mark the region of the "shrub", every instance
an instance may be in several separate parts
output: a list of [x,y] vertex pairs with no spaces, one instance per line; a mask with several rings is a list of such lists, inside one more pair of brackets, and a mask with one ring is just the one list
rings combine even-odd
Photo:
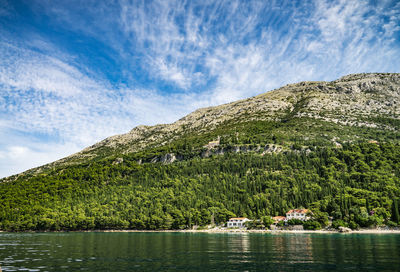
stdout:
[[247,229],[263,229],[265,228],[264,225],[262,225],[259,221],[255,221],[255,220],[253,221],[249,221],[245,222],[245,225]]
[[389,219],[386,223],[387,226],[390,227],[397,227],[398,225],[398,224],[390,220]]
[[321,229],[321,225],[318,221],[310,220],[303,223],[303,225],[304,229],[307,230],[316,230]]
[[274,222],[274,220],[269,216],[264,216],[263,218],[262,216],[262,221],[265,227],[266,228],[270,228],[271,224],[275,223]]
[[204,225],[205,226],[200,226],[196,229],[199,230],[207,230],[208,228],[208,226]]
[[299,219],[291,219],[286,222],[290,225],[303,225],[304,221],[303,221]]
[[318,222],[324,227],[328,225],[329,224],[328,215],[326,212],[322,212],[317,210],[318,211],[313,211],[313,213],[311,215],[313,220],[317,221]]
[[338,229],[340,227],[349,227],[349,224],[340,219],[336,220],[332,222],[332,227],[336,229]]
[[360,228],[359,227],[357,223],[353,221],[350,221],[348,225],[350,229],[351,228],[353,230]]

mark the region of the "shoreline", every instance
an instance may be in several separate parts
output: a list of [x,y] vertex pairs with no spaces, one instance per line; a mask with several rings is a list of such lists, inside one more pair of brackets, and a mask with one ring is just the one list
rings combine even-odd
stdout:
[[289,233],[294,234],[311,234],[315,233],[322,234],[400,234],[400,230],[393,230],[371,229],[366,229],[354,230],[347,232],[341,232],[337,230],[237,230],[212,229],[208,230],[187,230],[184,232],[194,232],[217,233],[258,233],[281,234]]
[[70,232],[101,233],[109,233],[113,232],[120,233],[200,233],[217,234],[228,233],[245,234],[250,233],[273,234],[283,234],[287,233],[292,234],[400,234],[400,229],[392,230],[394,229],[364,229],[354,230],[347,232],[341,232],[337,230],[257,230],[235,229],[206,229],[204,230],[88,230],[58,231],[25,231],[9,232],[1,230],[0,229],[0,233],[66,233]]

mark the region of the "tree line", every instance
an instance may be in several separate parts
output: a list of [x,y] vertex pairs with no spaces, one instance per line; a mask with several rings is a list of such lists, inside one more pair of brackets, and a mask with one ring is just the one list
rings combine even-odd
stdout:
[[376,144],[366,143],[344,145],[341,149],[326,147],[317,147],[311,152],[297,151],[274,154],[240,153],[229,153],[208,158],[195,157],[170,164],[154,163],[138,163],[135,156],[125,155],[122,163],[113,164],[111,158],[48,171],[36,176],[24,176],[11,183],[0,183],[0,229],[13,231],[36,230],[140,229],[186,229],[195,225],[222,224],[230,217],[243,216],[253,219],[258,219],[268,216],[284,215],[289,209],[301,207],[308,208],[324,217],[331,216],[336,224],[350,226],[354,228],[385,224],[393,226],[399,224],[400,168],[400,145],[391,143]]

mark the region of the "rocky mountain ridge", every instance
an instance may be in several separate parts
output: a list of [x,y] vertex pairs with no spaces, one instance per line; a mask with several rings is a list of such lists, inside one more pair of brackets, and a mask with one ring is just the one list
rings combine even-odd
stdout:
[[[87,154],[96,149],[103,146],[114,148],[118,146],[129,145],[125,152],[134,152],[146,147],[148,143],[166,140],[187,130],[201,132],[212,129],[225,121],[234,119],[243,121],[258,120],[273,120],[280,121],[289,114],[293,117],[308,117],[353,126],[363,126],[376,127],[380,125],[370,122],[360,122],[360,116],[375,116],[379,114],[396,119],[400,119],[400,74],[352,74],[331,82],[318,81],[314,82],[302,82],[288,85],[272,91],[250,98],[218,106],[199,109],[171,124],[165,124],[153,126],[138,126],[127,133],[110,137],[72,156],[77,156]],[[386,126],[385,129],[395,129],[390,126]]]
[[[77,153],[48,165],[28,171],[32,173],[41,171],[46,168],[83,162],[94,158],[116,153],[127,154],[144,150],[150,147],[165,146],[173,141],[191,133],[198,135],[204,135],[221,127],[228,122],[238,124],[255,121],[269,121],[279,123],[284,123],[295,118],[305,119],[305,126],[316,126],[317,120],[329,123],[336,124],[342,127],[358,127],[394,131],[399,128],[400,120],[400,74],[370,73],[372,74],[352,74],[330,82],[319,81],[290,84],[269,92],[257,96],[218,106],[199,109],[171,124],[163,124],[152,126],[139,126],[124,134],[112,136]],[[340,133],[332,138],[333,143],[340,139]],[[174,161],[174,154],[165,161]],[[160,161],[164,160],[162,156],[155,160]],[[308,138],[314,135],[303,135]]]

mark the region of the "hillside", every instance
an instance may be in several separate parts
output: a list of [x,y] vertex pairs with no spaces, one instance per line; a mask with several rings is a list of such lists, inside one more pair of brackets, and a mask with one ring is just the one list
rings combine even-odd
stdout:
[[137,127],[125,134],[113,136],[59,161],[1,180],[0,187],[0,229],[15,230],[101,229],[112,228],[156,229],[183,228],[215,222],[220,223],[233,215],[257,218],[282,214],[290,208],[302,207],[311,208],[322,217],[329,215],[338,220],[360,226],[385,223],[398,224],[398,200],[400,196],[400,74],[354,74],[329,82],[303,82],[286,86],[258,96],[219,106],[200,109],[171,124]]
[[[342,142],[355,142],[361,140],[383,139],[387,137],[395,138],[396,131],[400,124],[400,74],[356,74],[346,76],[331,82],[302,82],[295,84],[290,84],[278,89],[258,96],[219,106],[200,109],[171,124],[165,124],[153,126],[139,126],[125,134],[113,136],[66,158],[44,167],[78,163],[114,155],[118,153],[127,154],[151,148],[165,146],[181,139],[200,136],[196,147],[200,147],[220,136],[224,138],[232,137],[232,133],[236,135],[239,143],[245,143],[247,138],[252,138],[275,135],[274,139],[278,137],[285,146],[289,146],[295,142],[301,142],[305,145],[323,141],[324,145],[334,144]],[[246,131],[257,122],[265,124],[274,124],[257,133]],[[266,138],[256,140],[257,143],[264,144],[280,142]],[[40,171],[44,168],[40,167],[32,171]],[[239,131],[236,126],[243,127]]]

